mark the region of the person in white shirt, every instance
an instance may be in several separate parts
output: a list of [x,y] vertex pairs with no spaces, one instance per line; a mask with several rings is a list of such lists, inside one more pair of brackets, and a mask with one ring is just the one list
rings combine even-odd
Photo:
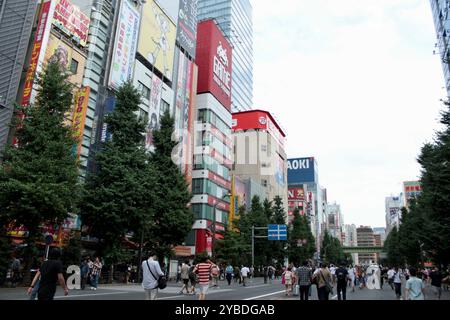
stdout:
[[389,284],[392,290],[394,290],[393,280],[395,273],[394,269],[392,268],[390,269],[389,269],[387,273],[388,281]]
[[356,291],[355,290],[355,282],[356,272],[355,268],[349,267],[348,271],[349,279],[349,280],[351,283],[352,292]]
[[243,283],[243,286],[246,286],[246,280],[248,276],[249,272],[250,274],[250,269],[248,267],[244,266],[243,266],[241,270],[241,274]]
[[394,288],[395,286],[395,291],[397,298],[397,299],[401,299],[401,289],[403,274],[402,270],[396,267],[395,269],[395,273],[393,278]]
[[156,254],[152,254],[148,260],[143,261],[141,266],[143,271],[143,279],[142,286],[145,292],[145,300],[156,300],[158,291],[158,280],[159,276],[163,276],[164,274],[158,262]]
[[336,271],[336,267],[333,265],[331,265],[329,269],[330,273],[331,273],[333,285],[334,284],[336,283],[336,277],[335,273]]

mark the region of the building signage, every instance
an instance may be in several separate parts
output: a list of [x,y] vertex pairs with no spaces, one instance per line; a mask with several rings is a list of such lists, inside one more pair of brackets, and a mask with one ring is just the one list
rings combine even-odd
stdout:
[[299,200],[304,201],[305,197],[304,196],[304,192],[303,188],[289,188],[288,191],[288,199],[291,200]]
[[229,190],[231,189],[231,182],[226,180],[218,175],[211,171],[209,171],[208,175],[208,179],[221,186]]
[[173,72],[173,64],[175,53],[176,30],[176,26],[160,7],[154,0],[148,0],[144,5],[143,10],[143,14],[139,37],[138,52],[151,64],[159,70],[167,79],[172,80]]
[[115,89],[117,89],[132,76],[137,46],[140,19],[140,15],[127,0],[122,1],[122,6],[117,24],[116,34],[110,73],[109,86]]
[[179,44],[190,56],[194,58],[196,54],[197,27],[197,14],[198,0],[180,0],[179,4],[178,19],[177,37],[176,38]]
[[315,165],[315,160],[312,156],[307,158],[288,159],[287,163],[288,171],[288,184],[291,185],[307,183],[317,183],[318,179],[316,170]]
[[198,84],[198,93],[203,93],[210,92],[227,110],[231,110],[232,54],[232,47],[221,31],[213,20],[207,20],[198,24],[196,61],[199,69]]
[[72,120],[72,126],[74,134],[74,138],[77,140],[77,144],[74,147],[74,153],[76,153],[78,158],[80,156],[83,139],[84,127],[88,105],[90,91],[90,87],[84,87],[78,90],[74,96],[74,108]]
[[29,65],[25,78],[24,90],[21,105],[26,106],[30,104],[31,97],[33,89],[33,85],[36,72],[39,71],[39,59],[41,52],[45,53],[46,41],[44,41],[45,33],[50,32],[49,27],[51,23],[48,22],[54,8],[52,8],[52,1],[42,3],[41,13],[37,27]]
[[63,32],[73,39],[82,46],[86,46],[87,42],[89,27],[90,20],[88,16],[78,7],[74,5],[68,0],[55,0],[57,1],[53,18],[53,24],[59,28]]

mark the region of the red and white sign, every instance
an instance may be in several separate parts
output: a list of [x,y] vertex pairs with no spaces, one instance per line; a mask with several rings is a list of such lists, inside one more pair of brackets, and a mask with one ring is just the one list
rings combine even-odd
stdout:
[[57,2],[53,19],[53,24],[55,25],[65,33],[76,41],[82,46],[86,46],[87,42],[89,27],[90,20],[88,16],[78,7],[74,5],[68,0],[57,0]]
[[232,47],[221,31],[213,20],[207,20],[198,24],[197,37],[197,44],[196,61],[198,65],[199,72],[198,77],[198,86],[197,91],[199,94],[208,92],[212,94],[227,110],[231,110],[232,56]]
[[280,145],[284,146],[285,135],[279,126],[270,113],[262,110],[252,110],[248,111],[233,113],[232,130],[235,131],[254,129],[267,130]]
[[217,209],[229,212],[230,205],[229,204],[218,199],[212,196],[208,195],[208,204],[211,206],[216,206]]
[[231,189],[231,182],[226,180],[218,175],[211,171],[209,171],[208,176],[209,180],[210,180],[219,185],[229,190]]
[[288,191],[288,200],[303,200],[305,199],[304,195],[304,191],[303,188],[289,188]]

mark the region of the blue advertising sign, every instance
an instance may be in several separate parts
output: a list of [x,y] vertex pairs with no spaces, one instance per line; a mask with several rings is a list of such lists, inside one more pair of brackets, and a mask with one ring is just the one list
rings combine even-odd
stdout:
[[318,183],[318,178],[316,164],[314,157],[310,157],[306,158],[287,159],[288,173],[288,184],[293,185],[307,183]]
[[287,240],[287,226],[285,225],[278,225],[270,224],[272,225],[268,225],[268,240],[273,240],[277,241],[282,240]]

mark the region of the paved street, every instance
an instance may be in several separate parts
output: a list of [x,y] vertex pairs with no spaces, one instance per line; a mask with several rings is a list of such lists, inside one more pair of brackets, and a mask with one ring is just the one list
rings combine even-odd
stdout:
[[[299,300],[299,297],[285,296],[284,287],[279,280],[274,280],[272,284],[264,284],[262,278],[256,278],[246,288],[233,282],[231,286],[227,285],[226,281],[221,281],[218,289],[212,288],[208,291],[207,300]],[[59,288],[55,298],[63,300],[143,300],[144,296],[143,291],[140,285],[119,285],[101,285],[97,291],[85,290],[72,290],[67,297],[63,296],[62,292]],[[395,293],[390,287],[385,285],[382,290],[355,289],[355,292],[347,292],[347,300],[396,300]],[[158,300],[196,300],[197,296],[179,295],[181,284],[169,283],[168,287],[160,292],[158,296]],[[0,300],[27,300],[28,298],[24,288],[0,288]],[[431,288],[427,286],[426,291],[426,300],[438,300],[431,292]],[[441,300],[450,300],[450,291],[443,291]],[[313,286],[311,300],[317,300],[317,291]],[[337,300],[336,289],[330,299]]]

